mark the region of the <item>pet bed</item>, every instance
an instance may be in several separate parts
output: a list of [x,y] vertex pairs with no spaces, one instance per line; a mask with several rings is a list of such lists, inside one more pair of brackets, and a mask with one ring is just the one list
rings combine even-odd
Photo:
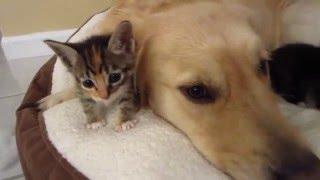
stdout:
[[[141,110],[136,117],[139,121],[136,127],[127,131],[119,133],[107,126],[97,130],[92,130],[84,128],[85,116],[77,99],[71,100],[58,105],[42,113],[34,106],[35,102],[51,93],[59,92],[73,84],[74,80],[57,57],[52,57],[39,71],[33,79],[21,105],[17,111],[17,119],[16,132],[17,144],[21,162],[26,179],[140,179],[186,179],[228,179],[225,175],[207,162],[197,151],[185,135],[165,121],[155,115],[148,109]],[[280,104],[281,109],[291,121],[300,127],[318,155],[320,151],[320,131],[319,111],[304,109],[286,104]],[[94,16],[75,32],[69,41],[76,41],[99,31],[96,25],[103,22],[103,18],[109,13],[105,11]]]

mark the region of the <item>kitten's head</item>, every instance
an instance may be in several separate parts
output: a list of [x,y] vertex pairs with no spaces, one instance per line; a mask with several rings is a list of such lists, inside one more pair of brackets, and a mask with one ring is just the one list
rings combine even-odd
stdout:
[[96,36],[79,43],[64,43],[50,40],[46,40],[45,43],[60,57],[67,68],[74,76],[82,91],[96,101],[107,101],[120,94],[128,84],[127,82],[131,81],[134,70],[134,45],[135,47],[132,31],[132,24],[128,21],[122,21],[116,28],[111,36]]

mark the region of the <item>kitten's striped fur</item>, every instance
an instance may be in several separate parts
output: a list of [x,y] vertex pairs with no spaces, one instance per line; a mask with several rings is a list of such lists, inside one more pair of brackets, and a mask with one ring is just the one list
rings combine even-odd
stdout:
[[119,111],[117,124],[120,126],[118,130],[129,128],[134,124],[125,124],[125,127],[121,127],[122,124],[130,120],[135,112],[138,110],[138,104],[135,91],[134,82],[134,64],[135,66],[134,42],[132,34],[132,28],[131,23],[127,21],[124,21],[119,24],[114,33],[110,36],[93,36],[82,42],[76,43],[63,43],[49,40],[45,41],[49,46],[60,57],[67,68],[74,76],[77,82],[75,90],[68,90],[74,92],[73,94],[80,99],[84,111],[87,117],[89,127],[93,124],[95,125],[102,124],[109,107],[115,105]]

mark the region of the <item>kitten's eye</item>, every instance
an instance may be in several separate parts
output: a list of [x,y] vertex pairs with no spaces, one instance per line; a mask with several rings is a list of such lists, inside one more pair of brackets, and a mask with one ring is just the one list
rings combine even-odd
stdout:
[[121,73],[111,73],[109,76],[109,83],[114,83],[118,82],[121,78]]
[[87,79],[83,81],[82,84],[85,88],[90,88],[94,87],[94,82],[92,80],[88,79]]
[[185,96],[189,99],[196,103],[208,103],[212,102],[216,99],[217,95],[217,92],[213,90],[211,90],[204,85],[203,85],[199,84],[201,85],[184,86],[180,87],[180,89]]

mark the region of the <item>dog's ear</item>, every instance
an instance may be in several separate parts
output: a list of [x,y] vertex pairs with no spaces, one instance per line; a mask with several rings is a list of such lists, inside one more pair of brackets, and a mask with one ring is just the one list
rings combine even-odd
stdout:
[[132,25],[129,21],[122,21],[116,28],[111,37],[108,44],[108,50],[115,54],[133,54],[135,50],[135,43],[133,38]]
[[148,55],[149,43],[150,39],[147,40],[141,43],[141,47],[137,53],[136,70],[136,86],[138,93],[139,91],[140,104],[143,106],[148,106],[148,102],[149,82],[150,84],[149,79],[148,80],[150,71],[149,73],[150,68],[148,68],[149,66]]

